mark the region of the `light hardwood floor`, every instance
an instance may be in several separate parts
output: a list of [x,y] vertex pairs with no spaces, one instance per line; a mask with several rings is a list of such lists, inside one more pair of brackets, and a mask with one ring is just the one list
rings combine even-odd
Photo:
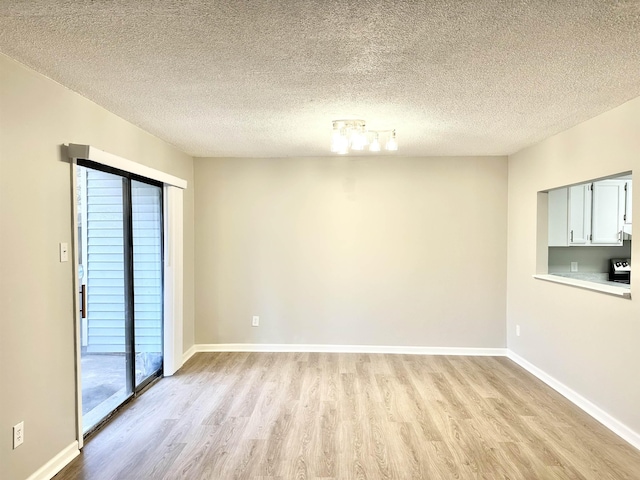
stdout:
[[380,479],[640,479],[640,452],[628,444],[507,358],[479,357],[300,353],[201,353],[194,356],[174,377],[162,379],[128,407],[86,444],[82,454],[56,476],[56,480],[149,479]]

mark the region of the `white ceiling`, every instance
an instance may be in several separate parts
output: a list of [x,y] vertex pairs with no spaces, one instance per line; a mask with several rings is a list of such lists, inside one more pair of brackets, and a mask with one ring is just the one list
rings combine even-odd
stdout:
[[509,154],[640,95],[640,2],[636,0],[601,1],[591,0],[396,1],[360,0],[211,1],[201,0],[132,1],[0,0],[0,51],[89,98],[122,117],[195,156],[329,156],[331,120],[344,117],[364,118],[372,129],[397,128],[401,155],[474,155]]

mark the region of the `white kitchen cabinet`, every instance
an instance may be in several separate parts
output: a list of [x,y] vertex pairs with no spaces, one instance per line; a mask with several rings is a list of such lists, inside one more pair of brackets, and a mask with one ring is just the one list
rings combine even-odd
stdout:
[[591,184],[584,184],[569,187],[568,204],[568,213],[569,245],[587,245],[590,243],[591,223]]
[[548,192],[548,247],[568,246],[569,237],[568,222],[568,188],[559,188]]
[[592,225],[591,230],[590,243],[594,245],[622,245],[623,225],[624,221],[625,191],[624,189],[625,181],[617,180],[606,180],[592,183]]
[[626,225],[626,221],[631,222],[631,180],[604,180],[596,182],[572,186],[548,191],[548,247],[567,246],[619,246],[623,244],[623,233],[630,233],[631,225]]

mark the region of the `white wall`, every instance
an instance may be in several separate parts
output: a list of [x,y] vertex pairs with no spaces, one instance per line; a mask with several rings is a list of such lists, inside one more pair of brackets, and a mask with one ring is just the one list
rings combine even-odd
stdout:
[[[513,351],[590,401],[636,432],[640,432],[640,381],[637,369],[640,363],[640,268],[632,273],[632,300],[625,299],[531,278],[536,270],[536,192],[640,168],[640,97],[509,157],[507,322],[508,328],[508,347]],[[640,258],[640,241],[632,245],[632,258]],[[636,195],[633,200],[636,209],[640,207],[640,196]],[[521,326],[521,337],[514,335],[517,323]]]
[[[248,159],[195,159],[196,204],[196,344],[242,343],[473,347],[505,347],[506,215],[507,163],[505,157],[435,158],[392,157]],[[260,315],[261,327],[251,328],[251,315]]]
[[[74,363],[73,262],[63,263],[58,262],[58,243],[72,241],[72,203],[70,165],[61,146],[65,143],[91,144],[98,148],[183,178],[193,185],[193,162],[192,158],[80,96],[0,54],[0,386],[0,479],[25,479],[76,439],[76,399]],[[193,345],[193,189],[185,191],[185,348]],[[25,421],[25,443],[13,451],[11,427],[20,421]]]

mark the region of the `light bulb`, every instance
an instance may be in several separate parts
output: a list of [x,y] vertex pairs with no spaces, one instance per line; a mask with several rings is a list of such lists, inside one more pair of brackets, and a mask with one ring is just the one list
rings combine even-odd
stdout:
[[373,152],[379,152],[381,149],[379,141],[378,134],[376,134],[374,138],[369,147],[369,150]]
[[332,152],[336,152],[339,150],[340,146],[340,131],[338,123],[334,121],[333,124],[333,128],[331,138],[331,150]]
[[337,153],[345,153],[344,150],[348,150],[349,142],[348,133],[348,129],[344,125],[342,126],[338,125],[339,128],[334,128],[332,135],[331,151]]
[[332,135],[331,144],[331,150],[332,152],[336,152],[339,150],[340,146],[340,137],[339,133],[334,132]]
[[354,131],[352,135],[351,147],[353,150],[357,150],[359,151],[363,150],[366,144],[366,136],[362,133],[358,131]]
[[396,141],[393,139],[389,139],[386,144],[384,148],[388,151],[396,151],[398,150],[398,146]]
[[335,152],[339,154],[344,154],[348,153],[348,149],[349,145],[348,138],[344,135],[340,135],[336,143],[336,148]]
[[396,135],[395,130],[394,130],[391,137],[387,142],[385,148],[386,150],[391,151],[397,151],[398,149],[398,145],[396,139]]

